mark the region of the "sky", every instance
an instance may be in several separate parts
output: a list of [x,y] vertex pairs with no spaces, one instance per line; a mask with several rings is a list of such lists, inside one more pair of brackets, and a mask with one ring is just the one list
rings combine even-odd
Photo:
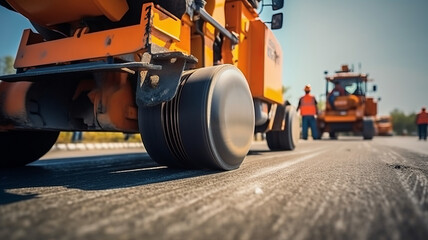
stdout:
[[[282,29],[273,31],[281,44],[283,55],[283,85],[289,88],[286,97],[293,105],[297,105],[299,98],[304,94],[303,89],[305,84],[312,84],[312,93],[319,101],[326,98],[320,95],[325,92],[324,70],[333,73],[343,64],[353,65],[356,72],[368,73],[370,78],[374,80],[371,84],[377,84],[377,92],[372,92],[368,95],[381,99],[378,103],[378,114],[387,115],[394,109],[398,109],[407,113],[418,112],[422,106],[428,106],[428,49],[428,0],[285,0],[284,8],[275,12],[282,12],[284,16],[284,24]],[[23,29],[32,27],[29,21],[20,15],[0,7],[0,57],[9,55],[15,57]],[[261,17],[264,21],[268,22],[272,13],[268,7],[264,7]]]

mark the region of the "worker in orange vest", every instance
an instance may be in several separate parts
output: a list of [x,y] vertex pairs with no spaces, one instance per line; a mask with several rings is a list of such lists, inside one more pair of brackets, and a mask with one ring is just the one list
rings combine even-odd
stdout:
[[419,140],[420,140],[424,139],[426,142],[427,138],[427,132],[428,118],[428,114],[425,107],[422,107],[421,112],[417,114],[416,119],[416,123],[418,126],[418,130]]
[[298,111],[300,108],[300,113],[302,117],[302,138],[307,141],[308,135],[308,126],[310,126],[312,134],[313,139],[317,139],[319,138],[316,124],[316,120],[315,118],[317,114],[318,111],[317,106],[317,102],[314,96],[310,94],[311,89],[311,85],[307,84],[304,88],[305,94],[304,96],[300,98],[299,103],[297,109]]

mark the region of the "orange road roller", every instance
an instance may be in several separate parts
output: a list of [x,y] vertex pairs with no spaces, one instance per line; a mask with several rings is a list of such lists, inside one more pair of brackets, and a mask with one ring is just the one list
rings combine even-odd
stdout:
[[[222,170],[231,170],[239,167],[249,150],[255,133],[266,133],[267,144],[271,150],[291,150],[295,148],[299,134],[299,123],[295,108],[283,99],[281,71],[283,52],[271,29],[282,28],[282,13],[273,14],[269,26],[259,18],[257,9],[260,4],[259,0],[108,0],[0,0],[1,5],[28,18],[36,31],[29,29],[24,30],[15,59],[16,74],[0,76],[0,131],[1,167],[22,166],[38,159],[50,150],[61,131],[110,131],[141,134],[144,145],[151,158],[160,164],[180,168],[204,168]],[[272,5],[273,13],[283,7],[283,0],[273,0]]]
[[[318,116],[317,123],[320,133],[328,132],[331,139],[337,139],[337,133],[342,132],[349,132],[358,135],[362,135],[364,140],[371,140],[376,133],[375,121],[377,113],[377,103],[373,97],[368,96],[370,89],[368,88],[369,82],[373,80],[368,78],[368,74],[354,72],[346,65],[342,65],[341,69],[334,74],[325,76],[326,84],[326,93],[327,99],[325,107]],[[374,84],[371,91],[375,92],[377,88]]]

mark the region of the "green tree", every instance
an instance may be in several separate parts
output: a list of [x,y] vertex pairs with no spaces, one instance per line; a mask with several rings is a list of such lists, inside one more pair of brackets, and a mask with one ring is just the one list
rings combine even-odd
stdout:
[[416,127],[415,120],[416,114],[414,113],[407,115],[402,111],[398,109],[394,109],[390,114],[390,115],[392,119],[393,128],[394,132],[398,135],[406,135],[414,133],[416,131]]
[[416,135],[417,130],[416,119],[416,113],[412,113],[407,116],[407,129],[409,134],[413,134],[414,132]]
[[284,97],[289,89],[289,87],[283,85],[282,88],[282,93]]
[[325,110],[326,106],[326,101],[324,100],[319,100],[317,106],[317,107],[319,111],[324,110]]
[[1,58],[0,59],[0,73],[1,75],[8,74],[12,74],[16,72],[13,66],[14,62],[14,58],[11,56],[5,56]]

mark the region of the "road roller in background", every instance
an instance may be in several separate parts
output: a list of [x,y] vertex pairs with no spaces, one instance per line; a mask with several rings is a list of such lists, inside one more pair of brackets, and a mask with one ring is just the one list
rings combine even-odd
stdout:
[[[372,81],[366,73],[358,73],[354,72],[346,65],[342,65],[341,69],[334,74],[325,76],[326,82],[326,93],[327,99],[325,107],[318,116],[317,123],[321,136],[323,132],[328,132],[331,139],[337,139],[337,132],[349,132],[358,135],[362,135],[365,140],[371,140],[376,133],[376,127],[377,103],[373,97],[367,96],[368,90],[368,82]],[[372,92],[376,91],[376,85],[372,85]],[[337,89],[342,89],[342,93],[338,94],[339,91],[334,91]]]
[[[21,166],[37,160],[51,149],[61,131],[111,131],[129,133],[140,133],[145,147],[151,158],[160,164],[180,168],[204,168],[224,170],[231,170],[239,167],[249,150],[254,134],[258,132],[266,133],[267,142],[271,150],[291,150],[295,148],[299,134],[299,124],[295,109],[283,99],[281,74],[282,56],[281,47],[271,30],[282,28],[282,13],[273,14],[270,28],[260,19],[256,10],[260,2],[255,0],[160,0],[156,1],[134,0],[32,0],[0,0],[1,5],[28,18],[36,31],[29,29],[24,30],[15,61],[16,74],[0,76],[0,147],[2,156],[0,162],[1,167]],[[273,1],[272,8],[277,11],[283,7],[283,0]]]
[[378,136],[393,136],[393,129],[392,118],[390,115],[386,115],[384,116],[377,116],[376,119],[376,132]]

